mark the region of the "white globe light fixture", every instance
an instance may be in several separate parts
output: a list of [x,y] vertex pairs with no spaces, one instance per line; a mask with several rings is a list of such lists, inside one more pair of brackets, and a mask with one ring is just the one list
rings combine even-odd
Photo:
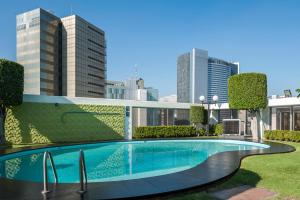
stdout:
[[219,96],[215,95],[213,97],[213,102],[217,103],[216,102],[218,101],[218,97]]
[[199,99],[202,104],[205,100],[205,96],[201,95],[199,98]]

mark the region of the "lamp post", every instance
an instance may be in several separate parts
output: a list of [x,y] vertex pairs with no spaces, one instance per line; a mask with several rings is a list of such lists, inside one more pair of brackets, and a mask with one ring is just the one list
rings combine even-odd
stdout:
[[199,98],[200,101],[202,105],[205,103],[208,105],[208,125],[207,132],[210,132],[208,131],[209,129],[209,124],[211,113],[210,104],[216,104],[218,102],[218,98],[220,98],[216,95],[213,96],[212,101],[208,101],[208,100],[205,102],[206,99],[205,96],[201,95]]
[[174,110],[174,120],[173,125],[176,125],[177,114],[177,110]]

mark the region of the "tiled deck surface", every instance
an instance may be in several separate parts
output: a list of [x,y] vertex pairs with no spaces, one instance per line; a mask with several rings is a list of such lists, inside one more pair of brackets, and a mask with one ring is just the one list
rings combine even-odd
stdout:
[[[74,200],[107,199],[152,197],[190,189],[195,188],[203,187],[224,179],[236,172],[240,166],[241,159],[250,155],[280,153],[284,153],[296,150],[292,146],[271,142],[264,142],[270,146],[270,148],[264,149],[241,151],[234,151],[218,153],[210,157],[204,162],[191,169],[171,174],[140,179],[108,182],[96,183],[88,183],[88,191],[85,195],[80,195],[76,192],[79,188],[79,184],[64,184],[50,185],[50,189],[53,190],[48,196],[44,196],[40,193],[43,187],[42,183],[37,183],[25,181],[16,181],[0,178],[0,199],[10,200],[13,199],[31,200],[40,199],[70,199]],[[24,150],[33,149],[31,148],[21,148],[23,149],[4,150],[0,150],[0,154],[4,154]]]
[[221,200],[264,200],[276,196],[276,193],[269,190],[263,188],[259,188],[246,185],[242,186],[241,186],[216,192],[212,193],[211,192],[211,196],[215,197]]

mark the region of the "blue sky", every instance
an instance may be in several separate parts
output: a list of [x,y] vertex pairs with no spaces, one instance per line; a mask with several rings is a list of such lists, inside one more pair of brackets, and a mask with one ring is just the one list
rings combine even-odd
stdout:
[[190,50],[194,47],[208,50],[210,56],[232,61],[239,61],[241,65],[241,72],[262,72],[268,74],[268,82],[269,94],[282,94],[284,89],[291,89],[295,95],[295,88],[300,88],[300,22],[300,1],[284,0],[279,1],[273,0],[202,0],[94,0],[75,1],[67,0],[19,0],[1,1],[0,24],[0,57],[15,60],[15,15],[39,7],[54,11],[55,15],[62,17],[70,15],[71,11],[103,29],[106,33],[107,45],[107,61],[108,79],[115,80],[124,80],[135,75],[134,65],[138,67],[138,75],[144,78],[147,86],[152,86],[160,90],[160,96],[176,94],[176,62],[177,56]]

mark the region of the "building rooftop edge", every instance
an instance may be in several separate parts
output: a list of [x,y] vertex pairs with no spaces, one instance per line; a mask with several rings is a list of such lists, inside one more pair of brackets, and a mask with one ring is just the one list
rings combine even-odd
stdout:
[[105,34],[105,31],[101,28],[100,28],[87,20],[80,16],[76,14],[72,14],[67,16],[62,17],[58,16],[53,13],[50,12],[50,10],[47,10],[43,8],[39,7],[34,9],[33,9],[20,13],[15,16],[17,16],[30,12],[32,12],[36,10],[39,10],[47,13],[55,17],[61,19],[59,20],[63,20],[65,18],[71,17],[75,17],[80,19],[93,26],[93,27],[98,29]]

